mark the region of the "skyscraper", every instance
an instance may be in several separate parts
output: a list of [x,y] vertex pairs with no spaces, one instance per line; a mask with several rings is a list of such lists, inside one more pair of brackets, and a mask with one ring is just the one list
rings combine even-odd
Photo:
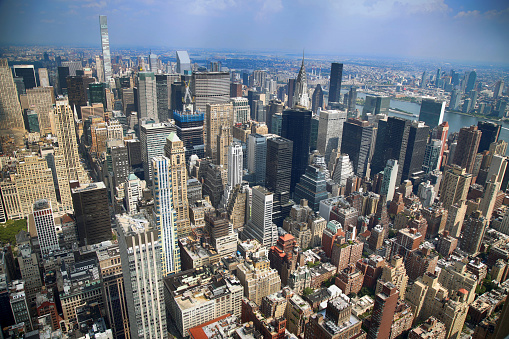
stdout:
[[153,72],[139,72],[137,80],[137,87],[138,117],[140,120],[146,118],[151,119],[158,122],[157,95],[157,91],[156,80]]
[[39,68],[38,71],[39,78],[39,82],[41,87],[46,87],[50,86],[50,82],[47,68]]
[[490,144],[498,141],[499,136],[501,128],[501,125],[494,122],[488,121],[479,121],[477,125],[479,131],[483,132],[482,133],[479,143],[478,151],[476,152],[481,153],[486,150],[489,150]]
[[152,163],[151,159],[156,156],[164,155],[164,148],[167,136],[169,136],[171,132],[175,132],[175,127],[168,122],[163,123],[145,124],[140,127],[141,155],[145,177],[145,178],[149,183],[152,179]]
[[191,234],[191,229],[189,215],[189,206],[187,192],[187,170],[185,160],[185,152],[183,142],[178,137],[174,131],[166,138],[165,155],[169,160],[170,164],[169,165],[170,174],[171,198],[173,207],[176,212],[176,219],[177,235],[178,239],[187,236]]
[[226,187],[225,186],[224,196],[222,200],[222,206],[227,207],[232,193],[236,186],[242,184],[243,166],[243,156],[242,145],[237,142],[233,142],[228,148],[228,167]]
[[55,225],[52,206],[51,207],[51,202],[45,199],[36,201],[33,205],[32,212],[33,218],[42,255],[46,255],[50,252],[60,249],[58,242]]
[[89,84],[94,82],[94,78],[92,78],[81,76],[70,76],[66,78],[67,84],[67,88],[68,98],[69,104],[74,111],[75,108],[78,115],[78,118],[82,119],[81,112],[81,106],[87,106],[88,97],[87,96],[87,89]]
[[267,146],[266,181],[266,188],[274,194],[273,203],[273,222],[281,228],[283,220],[289,213],[292,206],[289,202],[292,170],[293,141],[280,137],[267,139]]
[[[355,86],[351,86],[348,94],[348,98],[347,109],[349,114],[351,114],[356,111],[357,93],[357,89]],[[358,117],[357,115],[354,117]]]
[[467,173],[465,169],[460,167],[461,166],[454,165],[445,172],[443,180],[441,184],[440,191],[440,202],[442,202],[444,208],[448,209],[454,204],[459,203],[466,200],[468,192],[472,179],[472,174]]
[[429,134],[430,127],[429,127],[420,121],[413,121],[410,128],[407,147],[404,164],[403,162],[402,180],[409,179],[414,173],[422,171],[422,167],[425,154],[426,150],[427,141]]
[[465,93],[467,93],[473,90],[476,82],[476,73],[475,71],[471,71],[468,75],[468,78],[465,90]]
[[501,80],[497,81],[494,88],[494,92],[493,97],[496,98],[500,97],[503,95],[504,87],[504,82],[501,78]]
[[376,294],[374,307],[372,312],[370,325],[367,336],[366,338],[373,339],[377,339],[390,338],[392,324],[396,307],[399,297],[399,292],[396,286],[390,282],[382,283],[381,291]]
[[[205,121],[206,134],[205,132],[206,140],[205,146],[206,156],[210,156],[217,165],[218,153],[218,137],[221,133],[222,128],[226,128],[225,134],[231,134],[231,127],[233,124],[233,107],[232,103],[224,103],[222,104],[207,104],[206,108]],[[225,146],[228,147],[229,143]]]
[[162,245],[162,239],[159,238],[158,231],[147,219],[144,215],[139,214],[133,217],[126,215],[117,215],[116,220],[119,237],[119,248],[125,287],[128,315],[131,334],[131,338],[168,338],[163,288],[163,278],[161,261]]
[[419,117],[419,121],[422,121],[428,126],[432,129],[441,124],[442,124],[445,110],[445,101],[440,101],[432,99],[423,99],[421,105]]
[[267,145],[267,138],[263,135],[256,133],[251,133],[248,137],[247,154],[248,152],[248,170],[252,177],[253,181],[253,185],[265,186],[266,165]]
[[451,96],[449,104],[449,109],[454,110],[458,110],[461,98],[461,94],[458,90],[454,89],[451,93]]
[[332,152],[335,148],[339,153],[340,151],[342,143],[343,127],[347,117],[347,111],[329,110],[329,111],[320,111],[318,130],[317,143],[317,150],[324,156],[326,164],[328,163]]
[[276,225],[272,223],[273,194],[261,186],[256,186],[252,188],[252,201],[251,218],[244,230],[244,236],[249,239],[256,239],[264,246],[274,246],[277,240],[277,229]]
[[308,201],[309,207],[313,209],[314,211],[318,211],[320,205],[320,201],[327,199],[328,195],[326,188],[326,178],[323,169],[318,166],[314,165],[308,165],[305,172],[301,177],[299,183],[295,186],[294,199],[296,201],[300,201],[305,198]]
[[307,77],[305,68],[304,63],[304,55],[303,57],[301,67],[298,74],[297,78],[295,82],[295,87],[293,97],[292,108],[299,106],[305,109],[309,109],[310,106],[307,82]]
[[458,165],[466,169],[467,173],[472,173],[478,149],[482,134],[478,127],[473,125],[473,126],[461,128],[459,133],[458,140],[454,156],[453,163]]
[[191,62],[187,51],[176,51],[177,67],[176,72],[180,74],[191,74],[192,70],[191,66]]
[[0,92],[0,137],[3,137],[13,135],[15,140],[16,145],[20,146],[23,145],[23,136],[25,131],[22,112],[17,93],[10,68],[9,68],[7,59],[0,59],[0,88],[3,88]]
[[365,102],[363,108],[362,116],[365,117],[367,113],[371,113],[372,115],[376,115],[382,113],[388,114],[390,106],[390,97],[377,95],[366,95]]
[[311,121],[312,111],[305,109],[288,109],[288,110],[283,111],[282,132],[281,130],[282,137],[291,140],[293,143],[292,170],[291,183],[290,190],[293,191],[302,174],[303,175],[308,164],[308,159],[310,147],[310,139]]
[[159,122],[164,122],[168,120],[169,116],[169,104],[168,87],[169,85],[171,90],[171,84],[169,84],[168,75],[164,74],[155,74],[156,82],[156,92],[157,114]]
[[23,82],[25,86],[25,89],[30,89],[36,87],[37,87],[35,72],[34,66],[32,65],[13,65],[14,76],[23,78]]
[[341,152],[349,155],[353,165],[353,169],[356,175],[361,178],[366,175],[368,167],[374,147],[373,132],[375,126],[371,123],[357,119],[350,118],[343,124],[343,134],[341,140]]
[[462,230],[462,237],[460,243],[460,248],[464,251],[470,254],[474,255],[478,253],[487,225],[488,220],[482,215],[481,211],[475,211],[469,216],[465,218]]
[[205,157],[205,149],[203,137],[203,133],[204,113],[195,112],[190,110],[181,112],[175,111],[173,116],[177,130],[178,137],[183,141],[185,149],[186,163],[188,162],[191,155],[196,154],[200,159]]
[[70,75],[69,71],[69,67],[62,66],[58,66],[58,88],[59,94],[63,95],[67,94],[67,83],[66,78]]
[[342,81],[343,63],[332,63],[331,65],[329,93],[329,102],[340,102],[341,94],[341,85]]
[[103,57],[104,69],[104,78],[107,83],[109,83],[112,77],[112,72],[109,39],[107,21],[107,17],[102,15],[99,18],[100,25],[101,43]]
[[387,201],[391,201],[393,198],[396,185],[397,181],[397,177],[399,170],[398,160],[391,159],[387,161],[387,165],[384,170],[383,180],[381,185],[380,192],[381,195],[385,195],[387,197]]
[[323,92],[320,84],[316,84],[318,85],[316,86],[312,96],[312,110],[315,114],[317,112],[318,108],[323,108]]
[[243,97],[236,97],[231,99],[231,103],[233,104],[234,118],[234,123],[243,123],[249,121],[250,113],[250,108],[248,103],[248,99]]
[[397,117],[389,117],[387,121],[381,120],[378,123],[378,131],[371,169],[373,174],[378,173],[384,169],[389,159],[397,160],[399,165],[398,174],[395,185],[399,185],[401,181],[403,169],[403,165],[405,161],[409,133],[412,122],[409,120]]
[[156,225],[161,243],[161,252],[160,256],[162,263],[162,275],[166,276],[180,272],[181,267],[180,256],[180,251],[178,246],[177,227],[176,222],[177,218],[177,214],[173,204],[173,200],[172,196],[175,189],[172,185],[170,174],[170,159],[163,156],[157,156],[152,158],[152,168],[153,186],[154,208],[153,212]]
[[76,220],[76,225],[78,236],[79,246],[93,245],[104,241],[111,240],[112,236],[111,223],[109,209],[107,189],[103,182],[95,182],[97,183],[85,184],[72,189],[72,197]]

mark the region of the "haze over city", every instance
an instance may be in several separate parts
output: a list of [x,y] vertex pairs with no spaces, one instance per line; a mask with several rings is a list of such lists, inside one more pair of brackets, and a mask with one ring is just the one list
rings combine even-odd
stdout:
[[49,1],[5,0],[0,3],[0,44],[17,44],[68,45],[85,47],[98,46],[98,35],[97,18],[99,14],[109,15],[111,49],[123,47],[162,47],[261,50],[272,50],[298,52],[305,48],[311,54],[354,55],[429,58],[438,59],[506,63],[509,52],[509,8],[506,1],[420,0],[341,1],[331,0],[308,1],[258,0],[208,0],[174,1],[147,0],[143,1],[94,0]]

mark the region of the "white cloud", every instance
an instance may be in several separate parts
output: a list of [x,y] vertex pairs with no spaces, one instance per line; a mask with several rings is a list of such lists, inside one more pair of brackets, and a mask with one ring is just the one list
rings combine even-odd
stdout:
[[82,5],[82,7],[89,8],[102,8],[107,6],[106,1],[102,1],[98,2],[88,2]]
[[504,19],[509,20],[509,6],[508,8],[501,10],[491,10],[484,12],[480,12],[479,10],[463,11],[458,12],[454,17],[455,19],[468,18],[474,18],[497,19]]
[[[353,15],[373,17],[390,17],[401,14],[421,14],[447,12],[451,10],[444,0],[367,0],[363,1],[355,0],[342,0],[344,1],[327,0],[328,4],[327,5],[335,8],[343,15]],[[311,4],[314,2],[308,2]]]
[[283,8],[282,0],[261,0],[262,4],[260,9],[255,16],[256,19],[260,20],[264,19],[267,15],[270,15],[278,12],[282,10]]

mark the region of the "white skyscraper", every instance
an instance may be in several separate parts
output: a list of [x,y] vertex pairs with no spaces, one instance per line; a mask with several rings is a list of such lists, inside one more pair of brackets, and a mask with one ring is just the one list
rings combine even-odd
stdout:
[[306,72],[304,64],[304,55],[303,57],[301,67],[296,80],[293,98],[292,108],[298,106],[304,107],[304,108],[308,109],[310,105],[309,94],[308,92]]
[[185,74],[186,71],[190,73],[192,72],[191,63],[189,56],[187,51],[176,51],[177,67],[177,73],[181,74]]
[[107,16],[99,16],[100,25],[101,43],[103,56],[104,70],[104,79],[108,84],[112,78],[112,74],[111,59],[110,52],[109,39],[107,21]]
[[229,146],[228,151],[228,164],[227,183],[224,194],[221,204],[223,206],[227,206],[231,193],[236,186],[242,183],[243,165],[243,153],[241,143],[235,142]]
[[272,222],[273,200],[273,193],[270,192],[263,187],[259,186],[254,186],[252,190],[251,217],[244,231],[245,238],[256,239],[264,246],[270,247],[275,245],[278,235],[276,225]]
[[35,226],[36,229],[42,255],[48,254],[49,252],[54,251],[59,249],[59,246],[56,231],[52,207],[50,200],[43,199],[35,202],[32,209],[32,213]]
[[144,214],[130,216],[125,214],[116,216],[117,229],[119,234],[119,247],[129,319],[131,338],[168,338],[165,306],[163,289],[161,257],[161,243],[159,239],[157,229],[153,227]]
[[137,203],[142,199],[142,193],[144,186],[141,181],[135,174],[131,173],[128,177],[125,184],[125,199],[127,212],[132,215],[137,213],[138,211]]
[[234,123],[243,123],[249,121],[250,117],[250,107],[248,103],[248,99],[243,97],[237,97],[235,98],[231,98],[231,101],[233,105],[234,119]]
[[164,148],[167,136],[168,136],[175,131],[175,126],[167,122],[163,123],[145,124],[140,127],[140,133],[141,153],[145,177],[145,179],[149,185],[149,180],[152,180],[152,164],[151,159],[156,156],[164,155]]
[[337,158],[334,170],[333,177],[333,181],[341,186],[345,186],[348,178],[350,178],[354,175],[352,163],[348,154],[342,154]]
[[138,118],[141,119],[147,118],[158,122],[157,105],[157,99],[156,80],[153,72],[138,72],[138,81],[137,85],[138,95]]
[[331,110],[329,111],[320,111],[317,142],[317,149],[325,158],[326,163],[328,163],[333,149],[340,151],[343,131],[343,125],[347,118],[347,111]]
[[399,168],[398,161],[393,159],[389,159],[386,166],[384,170],[384,174],[381,186],[380,193],[381,195],[385,195],[387,197],[387,201],[391,201],[393,198],[396,185],[397,174]]
[[156,54],[150,53],[149,58],[150,71],[155,74],[159,73],[158,72],[158,57]]
[[152,159],[152,167],[154,207],[153,211],[155,224],[158,230],[161,243],[162,272],[163,276],[167,276],[179,272],[181,267],[180,260],[180,251],[178,246],[177,231],[177,215],[172,203],[172,190],[170,176],[170,161],[167,157],[161,156],[157,156]]

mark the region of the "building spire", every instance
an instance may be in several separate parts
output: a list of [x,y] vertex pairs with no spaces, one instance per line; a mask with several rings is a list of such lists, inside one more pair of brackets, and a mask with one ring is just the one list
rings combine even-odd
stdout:
[[303,107],[307,109],[309,108],[309,97],[307,88],[307,77],[305,68],[304,63],[304,49],[303,52],[303,57],[301,66],[296,80],[295,89],[293,100],[292,107],[299,106]]

